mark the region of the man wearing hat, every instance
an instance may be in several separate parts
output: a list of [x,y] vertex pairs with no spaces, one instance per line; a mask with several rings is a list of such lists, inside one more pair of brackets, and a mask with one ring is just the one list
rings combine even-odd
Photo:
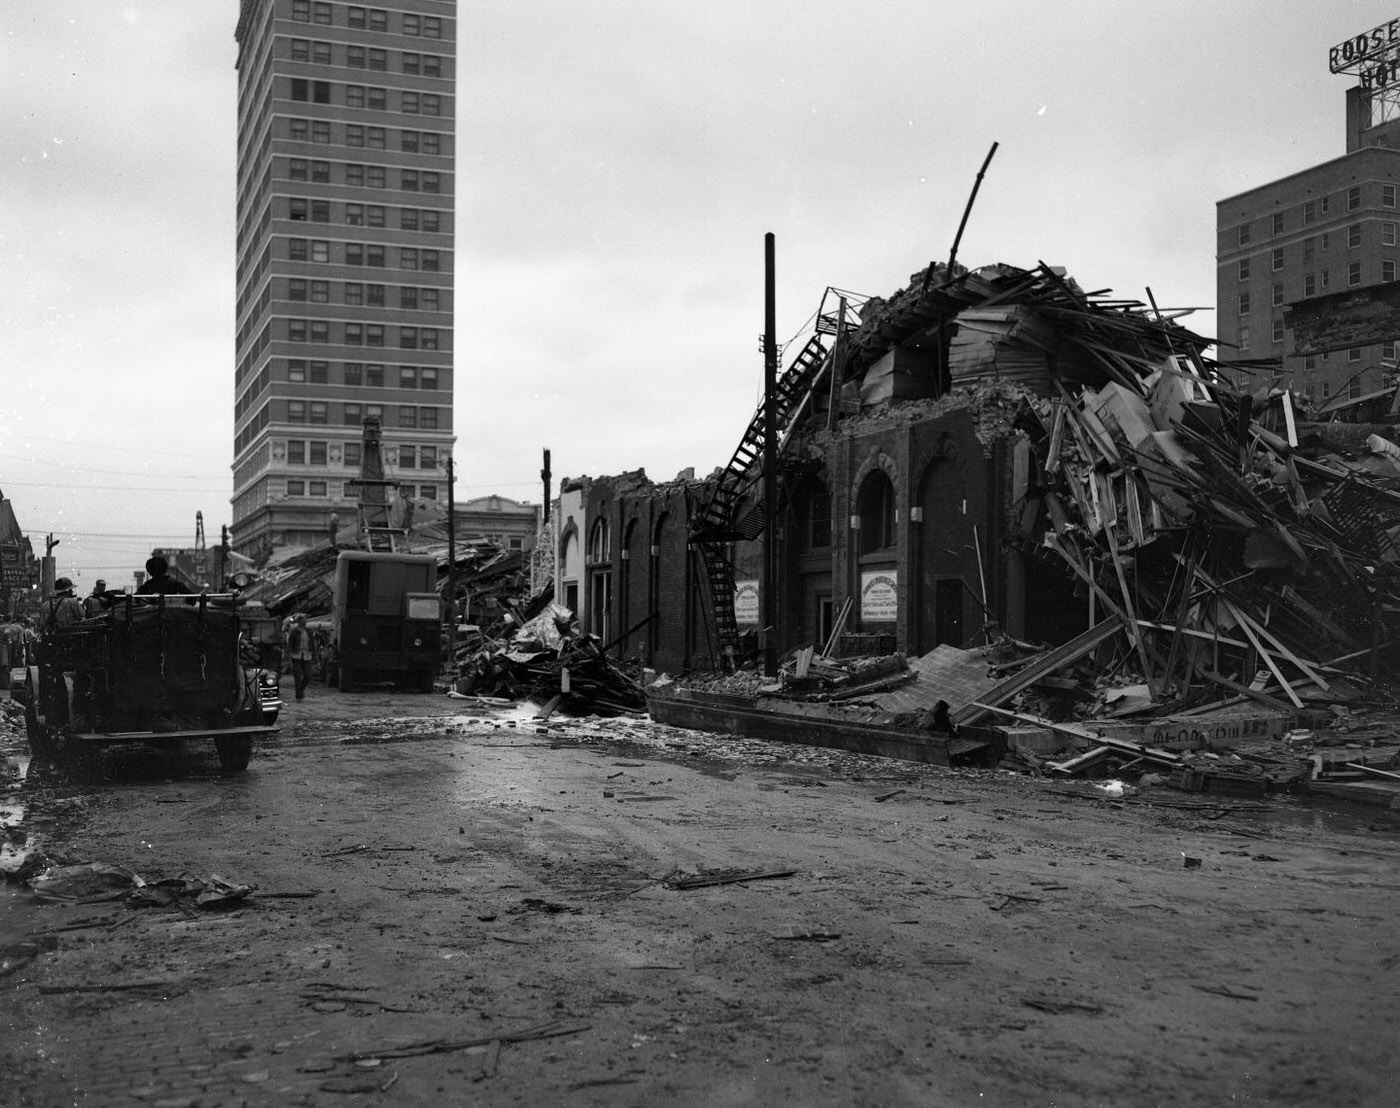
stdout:
[[82,621],[85,617],[84,605],[74,594],[74,584],[69,577],[59,577],[54,583],[54,595],[44,603],[42,625],[45,630],[66,628]]
[[106,595],[107,590],[105,580],[99,578],[95,583],[92,593],[83,602],[85,616],[89,618],[99,615],[109,607],[111,602]]
[[294,680],[295,696],[297,700],[304,699],[314,653],[311,635],[307,627],[305,614],[298,612],[292,618],[293,622],[286,639],[287,654]]

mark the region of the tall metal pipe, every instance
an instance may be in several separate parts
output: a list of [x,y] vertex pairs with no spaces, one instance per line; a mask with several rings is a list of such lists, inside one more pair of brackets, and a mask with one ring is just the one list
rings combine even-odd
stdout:
[[776,450],[777,427],[776,396],[778,356],[776,337],[775,269],[775,235],[769,231],[765,236],[764,427],[763,452],[763,493],[764,527],[763,571],[761,584],[764,672],[769,678],[777,675],[776,631],[778,606],[777,601],[776,542],[778,497],[777,493]]

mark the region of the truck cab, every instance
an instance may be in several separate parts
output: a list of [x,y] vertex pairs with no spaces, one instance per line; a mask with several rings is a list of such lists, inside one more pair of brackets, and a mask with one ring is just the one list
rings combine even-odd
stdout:
[[442,603],[436,588],[437,562],[434,556],[367,551],[342,551],[337,558],[331,629],[331,680],[344,692],[366,683],[386,682],[430,693],[441,662]]

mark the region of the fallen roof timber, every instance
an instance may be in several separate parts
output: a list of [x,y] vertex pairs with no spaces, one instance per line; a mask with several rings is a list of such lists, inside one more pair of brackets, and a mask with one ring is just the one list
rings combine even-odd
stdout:
[[758,706],[754,698],[680,689],[648,695],[651,719],[667,725],[734,736],[845,750],[850,752],[943,766],[950,765],[954,754],[972,745],[987,746],[992,754],[999,755],[1006,742],[1002,734],[989,730],[964,731],[960,738],[849,720],[835,715],[824,717],[808,711],[800,714]]

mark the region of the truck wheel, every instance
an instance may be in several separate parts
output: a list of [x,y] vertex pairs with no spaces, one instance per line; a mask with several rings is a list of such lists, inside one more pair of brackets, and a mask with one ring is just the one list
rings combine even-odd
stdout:
[[247,735],[215,737],[215,744],[222,769],[227,772],[238,772],[246,770],[250,760],[252,749],[252,737]]
[[78,740],[70,737],[65,740],[63,753],[68,770],[79,782],[90,783],[100,781],[102,774],[102,749],[99,743]]
[[41,759],[52,760],[57,752],[53,736],[49,730],[39,719],[37,711],[33,703],[25,706],[25,723],[27,740],[32,755]]

